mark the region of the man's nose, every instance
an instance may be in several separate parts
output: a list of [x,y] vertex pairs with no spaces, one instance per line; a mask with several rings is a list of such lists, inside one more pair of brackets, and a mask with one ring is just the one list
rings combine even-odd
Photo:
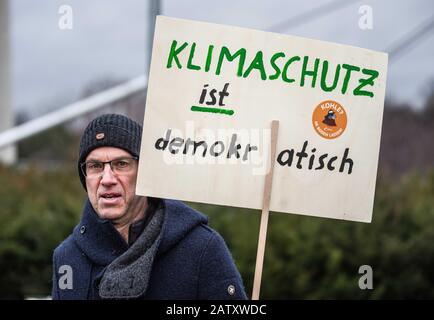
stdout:
[[102,173],[101,183],[104,184],[113,184],[117,183],[117,179],[114,173],[111,168],[110,164],[109,163],[105,163],[107,164],[104,164],[104,169]]

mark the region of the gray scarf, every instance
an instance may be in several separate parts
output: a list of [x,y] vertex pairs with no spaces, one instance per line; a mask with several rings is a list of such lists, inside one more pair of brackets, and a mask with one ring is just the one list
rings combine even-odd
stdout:
[[161,231],[164,218],[164,208],[159,208],[154,214],[151,220],[137,240],[133,244],[126,252],[114,260],[107,268],[100,282],[99,293],[100,297],[104,299],[128,299],[137,298],[143,296],[147,289],[154,259],[161,237]]

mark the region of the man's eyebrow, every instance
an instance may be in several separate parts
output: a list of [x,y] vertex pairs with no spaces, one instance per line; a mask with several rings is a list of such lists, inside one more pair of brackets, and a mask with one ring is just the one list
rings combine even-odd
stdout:
[[[96,158],[90,158],[85,161],[87,162],[107,162]],[[108,161],[111,161],[118,160],[126,158],[130,158],[130,156],[126,155],[122,156],[116,157]]]

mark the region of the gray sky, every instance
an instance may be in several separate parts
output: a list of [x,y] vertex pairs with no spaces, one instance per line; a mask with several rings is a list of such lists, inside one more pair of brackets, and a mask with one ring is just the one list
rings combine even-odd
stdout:
[[[98,80],[111,79],[129,79],[144,73],[148,22],[148,1],[138,0],[11,0],[13,103],[15,109],[40,110],[62,106],[79,98],[86,87]],[[383,51],[423,22],[430,19],[434,13],[434,0],[372,0],[354,2],[330,13],[324,14],[315,19],[294,26],[272,31]],[[161,0],[161,13],[168,16],[246,27],[266,31],[271,27],[307,11],[334,1],[305,0],[301,1],[281,0]],[[400,57],[389,62],[387,96],[398,102],[408,102],[420,108],[430,87],[429,82],[434,83],[434,28],[420,41],[410,46]],[[61,16],[58,12],[60,5],[70,5],[73,11],[73,30],[59,30],[58,23]],[[373,11],[373,30],[363,30],[359,28],[359,8],[363,5],[369,5]]]

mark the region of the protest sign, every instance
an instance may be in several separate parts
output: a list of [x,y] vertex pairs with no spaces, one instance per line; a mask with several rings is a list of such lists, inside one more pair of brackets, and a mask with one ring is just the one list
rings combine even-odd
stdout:
[[241,28],[158,16],[153,47],[136,193],[141,195],[247,208],[261,209],[263,205],[264,178],[270,167],[270,124],[272,120],[279,120],[279,128],[269,210],[282,212],[364,222],[370,222],[372,217],[386,83],[387,54],[360,48],[314,40]]

